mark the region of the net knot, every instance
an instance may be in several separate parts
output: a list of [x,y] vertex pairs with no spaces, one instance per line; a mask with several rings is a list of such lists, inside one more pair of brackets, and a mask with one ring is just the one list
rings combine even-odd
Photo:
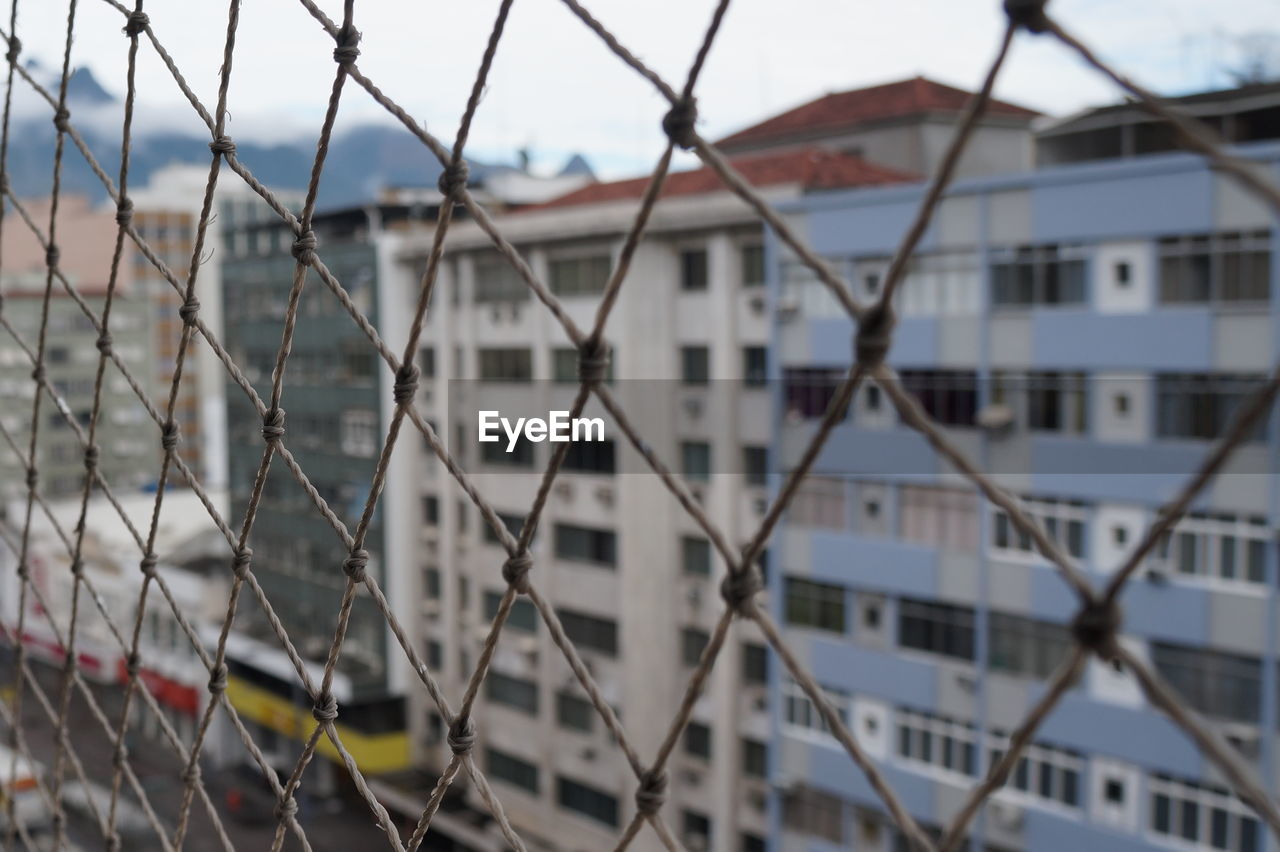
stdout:
[[1012,25],[1022,27],[1035,34],[1043,33],[1048,27],[1048,20],[1045,13],[1046,0],[1004,0],[1004,10]]
[[32,379],[38,384],[44,384],[46,377],[46,371],[42,362],[33,368],[31,375]]
[[57,245],[51,244],[46,250],[46,266],[52,268],[58,266],[60,259],[60,250]]
[[319,723],[331,722],[337,719],[338,715],[338,709],[336,700],[331,693],[326,692],[318,699],[312,709],[313,718]]
[[125,762],[127,753],[127,747],[123,741],[119,741],[113,750],[112,761],[112,766],[117,769],[121,768]]
[[82,558],[77,557],[72,560],[70,567],[70,570],[73,576],[82,576],[83,574],[84,564]]
[[593,385],[598,384],[606,378],[610,362],[610,351],[608,345],[602,340],[590,338],[579,347],[577,369],[579,381],[584,384]]
[[215,154],[224,155],[233,155],[236,151],[236,146],[233,140],[228,135],[220,135],[209,143],[209,148]]
[[96,346],[100,353],[105,356],[110,356],[112,352],[113,339],[110,333],[104,331],[96,340]]
[[465,161],[458,161],[445,167],[438,180],[438,188],[445,199],[457,203],[461,203],[463,193],[466,189],[469,176],[469,168]]
[[635,795],[635,799],[638,812],[645,817],[653,816],[659,811],[665,802],[668,783],[668,774],[664,771],[656,771],[652,769],[646,771],[640,780],[640,785]]
[[395,382],[393,388],[393,397],[397,405],[404,406],[412,403],[416,395],[420,373],[419,368],[410,361],[400,366],[395,375]]
[[150,577],[154,576],[158,559],[155,553],[151,552],[145,554],[140,563],[140,569],[145,576]]
[[130,198],[124,198],[117,204],[116,220],[117,224],[123,227],[128,226],[132,222],[134,206]]
[[56,111],[53,117],[53,123],[56,129],[60,133],[66,133],[69,125],[70,113],[65,107],[59,107]]
[[194,294],[189,296],[179,308],[178,313],[183,322],[186,326],[193,327],[196,325],[198,316],[201,306],[199,299]]
[[533,565],[533,557],[526,551],[510,557],[504,562],[502,569],[502,575],[507,584],[518,593],[527,594],[530,587],[528,575]]
[[270,442],[281,440],[285,433],[285,411],[279,407],[275,407],[268,410],[264,416],[262,433],[265,441]]
[[368,550],[361,549],[354,549],[344,561],[342,568],[347,577],[354,583],[359,584],[364,582],[366,578],[366,571],[369,558]]
[[167,420],[162,427],[161,442],[162,449],[169,454],[174,451],[180,439],[180,430],[178,424],[172,420]]
[[223,663],[219,663],[212,671],[208,684],[208,691],[215,696],[226,691],[227,686],[228,672],[227,666]]
[[748,617],[751,613],[755,596],[762,590],[763,586],[759,573],[751,564],[736,570],[729,571],[721,582],[720,593],[727,606],[739,616]]
[[474,723],[469,716],[458,716],[450,726],[447,737],[447,742],[454,755],[465,756],[471,752],[476,740],[476,732]]
[[249,546],[242,546],[237,549],[233,557],[232,568],[233,574],[237,580],[244,580],[248,575],[252,561],[253,551]]
[[340,29],[335,38],[337,45],[333,52],[334,61],[342,64],[354,63],[360,54],[358,47],[362,34],[352,26],[347,25]]
[[672,143],[685,150],[693,148],[696,142],[695,125],[698,117],[696,103],[696,99],[690,96],[679,99],[664,116],[662,120],[662,128]]
[[118,852],[122,849],[121,840],[118,834],[114,833],[107,839],[105,847],[106,852]]
[[9,48],[6,57],[7,61],[12,64],[16,62],[22,50],[22,42],[15,35],[8,38],[8,44]]
[[199,783],[201,779],[201,771],[198,764],[193,764],[186,767],[182,773],[181,777],[184,783],[189,786],[193,786]]
[[87,471],[92,472],[97,468],[100,456],[99,447],[95,444],[91,444],[85,448],[84,455],[84,465]]
[[1111,658],[1114,654],[1116,640],[1121,621],[1120,607],[1112,601],[1103,600],[1087,602],[1072,620],[1071,631],[1076,641],[1084,648],[1104,658]]
[[858,322],[858,326],[855,337],[855,356],[858,365],[868,369],[878,366],[883,362],[891,343],[891,335],[895,322],[895,318],[892,309],[877,302],[867,310]]
[[7,195],[10,191],[10,185],[7,172],[0,172],[0,194],[4,194]]
[[278,801],[274,811],[275,818],[279,821],[291,820],[295,819],[298,811],[298,805],[296,800],[292,795],[282,800]]
[[149,17],[146,13],[139,11],[133,11],[128,16],[127,23],[123,30],[125,34],[132,38],[136,37],[146,30],[150,23]]
[[140,667],[140,659],[137,652],[131,652],[126,658],[126,672],[129,678],[134,679],[137,677]]
[[34,467],[28,467],[26,474],[26,484],[29,490],[34,490],[37,486],[39,477],[38,470]]
[[302,265],[309,266],[315,262],[315,250],[318,244],[317,238],[312,230],[306,230],[292,243],[291,252],[294,258]]

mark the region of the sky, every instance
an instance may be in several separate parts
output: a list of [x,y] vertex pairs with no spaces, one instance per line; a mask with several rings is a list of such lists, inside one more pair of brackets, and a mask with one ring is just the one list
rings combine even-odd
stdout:
[[[1003,29],[999,0],[739,0],[731,5],[698,86],[700,133],[714,139],[822,94],[920,75],[972,90],[980,84]],[[574,152],[583,153],[601,176],[622,177],[649,171],[662,150],[664,102],[649,83],[615,58],[560,0],[515,0],[467,149],[477,159],[510,163],[521,147],[530,150],[535,168],[552,172]],[[1228,84],[1221,69],[1239,61],[1240,36],[1280,31],[1276,0],[1053,0],[1050,13],[1109,62],[1159,92],[1180,93]],[[354,22],[363,35],[359,65],[369,77],[433,133],[452,140],[498,7],[498,0],[356,0]],[[331,40],[297,0],[243,0],[228,102],[230,135],[262,140],[316,136],[335,74]],[[715,0],[582,0],[584,5],[663,78],[679,89],[707,24]],[[1116,89],[1051,38],[1021,34],[996,85],[996,96],[1055,115],[1119,99]],[[211,108],[215,102],[229,4],[213,0],[146,0],[152,27],[200,98]],[[88,66],[112,94],[123,94],[128,40],[122,33],[123,16],[105,0],[78,0],[72,66]],[[143,44],[138,65],[139,126],[202,130],[151,46]],[[20,0],[17,30],[26,57],[53,71],[61,62],[67,10],[66,0]],[[362,89],[348,83],[339,115],[339,129],[390,119]],[[331,18],[340,19],[341,0],[318,0]]]

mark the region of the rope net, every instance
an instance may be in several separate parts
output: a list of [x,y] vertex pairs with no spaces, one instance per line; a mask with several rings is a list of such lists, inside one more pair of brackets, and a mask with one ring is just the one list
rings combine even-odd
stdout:
[[[54,690],[43,688],[21,641],[15,643],[12,701],[0,705],[13,760],[34,759],[23,723],[23,703],[34,701],[56,737],[52,771],[38,782],[38,793],[53,813],[53,848],[66,848],[64,789],[72,777],[85,784],[86,768],[67,731],[73,693],[85,703],[112,752],[110,798],[88,806],[107,849],[119,849],[123,791],[133,794],[163,849],[182,848],[197,809],[206,815],[218,846],[235,849],[199,768],[213,714],[224,714],[276,797],[274,851],[290,836],[310,850],[295,796],[322,739],[330,743],[393,850],[419,849],[450,785],[465,772],[511,848],[526,848],[472,754],[480,732],[470,716],[506,622],[519,596],[529,598],[635,775],[635,812],[616,842],[624,850],[646,825],[668,850],[681,848],[663,816],[668,764],[736,620],[752,620],[881,801],[913,849],[955,850],[986,800],[1003,785],[1039,727],[1095,655],[1132,672],[1148,699],[1189,736],[1240,797],[1280,838],[1280,809],[1229,744],[1180,700],[1158,673],[1116,641],[1124,622],[1116,600],[1141,564],[1271,407],[1280,389],[1280,367],[1239,411],[1216,445],[1103,587],[1096,589],[1020,504],[957,449],[883,362],[893,342],[895,292],[985,108],[1012,41],[1028,33],[1057,40],[1173,127],[1185,143],[1280,214],[1280,190],[1225,150],[1213,133],[1107,65],[1049,15],[1042,0],[1006,0],[1007,26],[983,83],[957,123],[947,151],[893,257],[878,300],[866,305],[697,130],[695,88],[730,2],[719,0],[684,81],[677,87],[650,69],[577,0],[562,2],[620,60],[648,81],[670,105],[661,123],[667,138],[589,329],[577,325],[467,188],[466,143],[513,0],[501,1],[456,137],[449,145],[420,125],[359,67],[360,40],[353,0],[346,0],[338,22],[308,0],[299,3],[334,42],[335,74],[301,213],[296,216],[257,179],[226,132],[228,87],[234,69],[240,0],[230,1],[216,103],[210,108],[194,95],[139,0],[131,7],[112,0],[129,43],[120,168],[114,180],[95,159],[66,107],[78,1],[70,0],[59,86],[50,92],[21,64],[15,0],[7,28],[7,84],[0,140],[0,187],[13,217],[0,218],[0,227],[29,228],[46,251],[41,322],[33,340],[0,312],[0,325],[33,368],[29,443],[24,447],[0,421],[0,438],[27,472],[22,525],[2,538],[17,557],[19,637],[30,600],[52,614],[28,571],[33,517],[47,515],[67,551],[73,576],[70,619],[52,625],[66,656]],[[918,824],[757,599],[762,586],[757,559],[860,384],[880,385],[901,417],[1033,542],[1078,597],[1073,651],[938,839]],[[414,363],[451,222],[459,206],[485,231],[579,352],[579,384],[571,418],[595,396],[724,560],[723,610],[656,753],[640,753],[538,587],[530,541],[569,446],[556,447],[520,532],[513,535],[413,403],[419,370]],[[822,282],[857,324],[852,362],[805,453],[786,477],[747,547],[734,549],[673,470],[647,445],[603,380],[609,359],[604,331],[678,148],[694,152]],[[509,554],[500,572],[507,585],[464,693],[451,702],[417,652],[367,565],[365,539],[401,432],[417,430]],[[388,348],[325,263],[310,225],[339,104],[353,85],[382,106],[441,162],[443,196],[407,342],[400,353]],[[394,376],[395,406],[360,521],[350,530],[327,504],[288,448],[283,380],[309,271],[339,300]],[[362,588],[380,611],[415,674],[447,724],[451,757],[406,837],[377,799],[339,734],[333,683],[354,600]],[[217,185],[242,180],[293,231],[295,270],[269,389],[260,394],[200,316],[198,278]],[[188,269],[172,270],[133,224],[129,166],[137,54],[153,49],[209,132],[210,165]],[[345,586],[327,659],[318,678],[300,655],[255,576],[251,541],[268,471],[283,463],[343,544]],[[261,418],[264,444],[244,518],[222,518],[181,451],[174,411],[190,348],[201,336]],[[280,780],[227,696],[227,643],[243,596],[256,600],[313,704],[314,722],[292,773]],[[157,564],[155,545],[160,512],[170,478],[184,480],[199,498],[224,540],[232,587],[217,642],[208,650]],[[153,401],[112,345],[112,311],[124,248],[131,242],[180,297],[181,339],[167,399]],[[116,205],[118,222],[105,301],[96,310],[59,266],[57,220],[62,168],[69,147],[85,160]],[[130,521],[98,464],[104,376],[115,371],[126,380],[157,430],[162,453],[151,525],[141,530]],[[208,674],[208,700],[189,744],[168,723],[140,670],[139,640],[148,597],[169,608]],[[88,505],[95,490],[120,516],[138,549],[142,596],[132,624],[114,621],[82,560]],[[56,131],[48,222],[37,222],[7,185],[6,173],[12,94],[25,85],[47,103]],[[56,292],[70,297],[98,333],[96,381],[88,424],[77,421],[46,374],[49,303]],[[64,530],[42,494],[36,449],[46,405],[65,421],[82,448],[85,468],[78,525]],[[127,719],[134,703],[157,718],[163,741],[184,768],[174,779],[182,793],[174,825],[162,823],[126,747]],[[97,609],[127,663],[122,707],[112,718],[76,660],[78,612]],[[6,847],[37,844],[7,797]]]

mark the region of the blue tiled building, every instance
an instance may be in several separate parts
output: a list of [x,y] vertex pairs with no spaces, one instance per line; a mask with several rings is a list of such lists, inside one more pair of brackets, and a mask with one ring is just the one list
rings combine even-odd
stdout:
[[[1060,144],[1050,164],[1035,171],[960,181],[941,205],[898,296],[898,324],[888,362],[960,449],[1013,493],[1095,585],[1103,584],[1203,457],[1241,401],[1280,361],[1280,272],[1275,219],[1258,200],[1190,154],[1171,152],[1067,163]],[[770,597],[790,645],[808,665],[914,817],[927,827],[944,826],[1045,688],[1048,676],[1068,652],[1075,595],[1004,517],[898,419],[883,391],[863,385],[780,529],[771,561]],[[1280,419],[1274,416],[1249,440],[1130,582],[1123,596],[1125,647],[1149,661],[1275,791],[1277,776],[1277,531],[1280,521]],[[971,827],[972,849],[1280,849],[1188,738],[1149,705],[1131,677],[1095,659],[1035,737],[1013,778]],[[881,802],[780,665],[773,670],[772,835],[784,850],[903,849]],[[776,318],[772,371],[779,380],[774,468],[793,466],[852,357],[853,326],[826,292],[775,240],[768,244]],[[808,196],[785,210],[813,247],[836,266],[864,302],[877,296],[887,264],[924,192],[917,185]],[[1262,175],[1280,181],[1280,143],[1252,142],[1237,149]]]

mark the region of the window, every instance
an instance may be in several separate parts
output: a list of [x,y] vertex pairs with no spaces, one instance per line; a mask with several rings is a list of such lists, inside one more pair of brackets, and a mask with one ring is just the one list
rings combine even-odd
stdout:
[[[523,527],[525,519],[524,515],[502,512],[497,512],[498,517],[511,535],[518,538]],[[483,539],[488,544],[500,545],[500,540],[486,520],[481,526]]]
[[421,377],[427,379],[434,378],[436,371],[436,355],[435,348],[431,346],[424,346],[419,351],[419,366]]
[[684,384],[695,385],[706,385],[709,380],[709,349],[705,346],[685,346],[680,348],[681,370],[681,380]]
[[977,382],[976,373],[968,371],[926,370],[903,370],[899,373],[903,389],[915,397],[922,409],[934,420],[943,425],[952,426],[974,426],[977,409]]
[[438,496],[432,495],[427,495],[422,498],[422,503],[423,523],[427,526],[438,526],[440,505]]
[[[1182,438],[1212,440],[1224,434],[1232,417],[1261,386],[1262,377],[1225,374],[1159,374],[1156,378],[1157,407],[1156,412],[1156,435],[1162,438]],[[1246,439],[1258,442],[1266,441],[1266,425],[1268,417],[1264,416]]]
[[497,302],[523,301],[530,298],[530,290],[520,275],[506,258],[495,252],[476,256],[474,263],[474,300],[477,304]]
[[1157,544],[1152,560],[1177,576],[1239,583],[1266,584],[1266,545],[1270,535],[1265,518],[1252,518],[1226,514],[1191,513],[1178,522],[1172,530],[1164,535]]
[[[941,252],[933,254],[918,254],[910,260],[899,288],[898,306],[903,316],[972,315],[979,311],[981,282],[977,255],[971,252]],[[879,267],[863,274],[864,294],[869,299],[876,298],[882,286],[882,274],[889,266],[890,258],[874,259],[869,258],[862,261],[861,266],[870,265]]]
[[1159,266],[1159,302],[1167,304],[1240,303],[1266,302],[1269,298],[1270,260],[1270,232],[1264,230],[1246,233],[1225,233],[1161,238],[1158,244]]
[[744,737],[741,741],[742,755],[742,767],[744,774],[754,777],[763,778],[767,777],[767,747],[764,743]]
[[557,615],[569,639],[579,646],[611,656],[617,656],[617,625],[614,621],[567,609],[557,609]]
[[532,380],[532,357],[531,350],[527,348],[482,348],[478,350],[479,370],[479,378],[483,381],[514,382],[527,382]]
[[562,776],[557,776],[557,800],[561,807],[571,810],[612,827],[618,827],[619,808],[617,798],[587,785]]
[[810,476],[802,480],[794,495],[788,510],[791,522],[798,526],[831,529],[845,529],[847,513],[845,498],[845,484],[843,480],[828,477]]
[[435,568],[424,569],[424,595],[430,599],[435,599],[441,597],[441,575],[439,569]]
[[841,633],[846,630],[845,591],[841,586],[788,577],[784,579],[785,589],[785,607],[786,619],[789,624]]
[[751,833],[743,832],[741,835],[741,852],[766,852],[766,843],[763,838]]
[[611,270],[611,260],[609,254],[598,254],[580,257],[554,259],[549,262],[549,285],[552,292],[559,296],[577,296],[597,294],[604,292]]
[[362,410],[348,410],[341,413],[340,428],[340,442],[342,453],[346,455],[365,458],[374,457],[378,452],[379,441],[378,430],[378,415],[376,411]]
[[756,243],[742,246],[741,251],[741,285],[746,288],[763,286],[766,282],[764,246]]
[[897,755],[905,760],[946,770],[970,777],[976,777],[978,732],[972,724],[900,707],[896,713],[897,741]]
[[1014,400],[1025,400],[1026,427],[1032,430],[1084,435],[1088,428],[1088,409],[1084,373],[1069,373],[1040,371],[1022,374],[998,373],[993,374],[993,402],[1008,405],[1017,412],[1020,406]]
[[766,684],[768,675],[768,654],[766,646],[748,642],[742,645],[742,677],[744,682],[750,684]]
[[[578,365],[578,350],[570,347],[557,347],[552,350],[552,378],[554,382],[562,384],[579,384]],[[605,381],[611,383],[614,379],[615,364],[617,356],[616,350],[610,349],[609,360],[606,370]]]
[[680,252],[680,289],[686,291],[705,291],[708,286],[708,255],[706,249],[688,249]]
[[1178,779],[1162,774],[1150,775],[1148,786],[1151,798],[1149,827],[1153,833],[1194,844],[1203,848],[1230,850],[1234,852],[1260,852],[1264,845],[1260,823],[1249,808],[1226,788]]
[[711,447],[709,443],[698,441],[685,441],[680,443],[682,464],[682,474],[688,479],[698,481],[705,481],[709,478],[711,470]]
[[610,439],[601,441],[573,441],[569,443],[562,467],[565,470],[586,473],[612,474],[616,472],[616,446],[614,441]]
[[596,716],[594,708],[588,700],[568,692],[558,692],[556,696],[556,711],[557,723],[560,727],[585,733],[589,733],[593,730]]
[[1166,643],[1153,642],[1151,646],[1152,663],[1159,672],[1191,707],[1207,716],[1241,722],[1256,723],[1260,718],[1261,686],[1261,663],[1255,658],[1199,648],[1193,648]]
[[1131,264],[1125,261],[1119,261],[1114,264],[1114,280],[1118,287],[1126,288],[1132,282]]
[[760,446],[744,446],[742,450],[743,468],[746,484],[752,486],[764,486],[767,482],[768,467],[767,462],[768,456],[766,447]]
[[805,787],[785,791],[782,800],[782,822],[786,829],[817,837],[838,844],[843,844],[845,840],[843,802],[836,797]]
[[767,373],[767,349],[762,346],[747,346],[742,349],[743,363],[743,380],[745,385],[749,387],[760,387],[766,385]]
[[488,746],[486,753],[488,772],[490,776],[514,785],[536,795],[539,791],[539,771],[536,765]]
[[990,618],[989,666],[994,670],[1040,678],[1048,678],[1069,655],[1074,644],[1070,631],[1065,626],[992,611]]
[[682,819],[683,837],[687,844],[705,849],[709,847],[709,842],[711,834],[711,821],[707,816],[701,813],[689,810],[682,810]]
[[521,434],[508,453],[508,438],[503,434],[499,434],[496,441],[479,442],[481,460],[484,464],[507,467],[532,468],[535,463],[535,445]]
[[900,490],[899,536],[907,541],[953,551],[976,552],[978,548],[979,526],[978,501],[974,491],[930,486],[903,485]]
[[[1072,808],[1081,808],[1082,779],[1084,772],[1084,758],[1078,752],[1041,743],[1030,743],[1024,748],[1005,787],[1033,798]],[[1000,760],[1009,747],[1009,738],[999,731],[995,731],[987,738],[991,766]]]
[[[1022,502],[1023,512],[1030,517],[1059,548],[1069,556],[1079,559],[1084,557],[1085,545],[1085,522],[1087,514],[1084,504],[1078,501],[1024,498]],[[994,528],[992,550],[1006,556],[1011,556],[1039,558],[1039,554],[1029,535],[1016,527],[1003,510],[993,507],[992,514]]]
[[[527,598],[517,596],[507,618],[506,627],[527,632],[536,632],[539,620],[539,615],[535,605]],[[485,618],[491,621],[496,617],[503,593],[486,590],[484,600]]]
[[703,653],[710,641],[710,635],[705,631],[695,628],[682,628],[681,633],[681,659],[686,666],[696,666],[699,662]]
[[974,659],[974,612],[971,608],[906,599],[900,599],[899,604],[899,645],[903,647],[970,661]]
[[683,738],[684,750],[686,754],[705,759],[710,759],[712,746],[711,741],[711,730],[709,726],[692,720],[686,727]]
[[709,576],[711,572],[712,560],[710,543],[707,539],[696,536],[681,536],[682,573],[699,576]]
[[616,566],[617,557],[617,541],[615,533],[608,530],[596,529],[565,524],[555,524],[555,553],[558,558],[610,567]]
[[1040,245],[992,251],[992,306],[997,307],[1028,307],[1046,305],[1081,304],[1085,299],[1085,265],[1083,248],[1078,246]]
[[788,419],[810,420],[822,418],[847,377],[847,371],[836,368],[794,368],[788,367],[783,369],[785,408]]
[[490,701],[508,706],[535,717],[538,712],[538,687],[535,682],[509,676],[492,670],[485,680],[486,696]]

